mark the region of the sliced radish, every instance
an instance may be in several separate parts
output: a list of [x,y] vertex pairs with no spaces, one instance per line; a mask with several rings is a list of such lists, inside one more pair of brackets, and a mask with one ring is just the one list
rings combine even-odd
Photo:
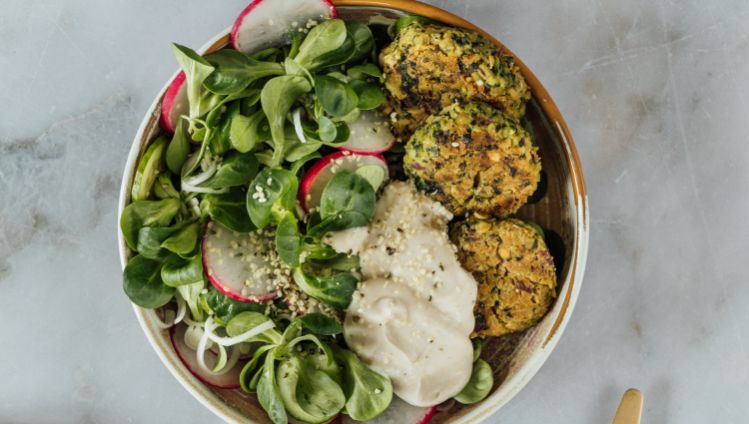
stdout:
[[187,93],[187,86],[185,83],[186,76],[184,72],[179,72],[169,85],[163,99],[161,111],[160,122],[161,127],[165,130],[172,133],[175,131],[180,116],[187,114],[189,109]]
[[437,411],[437,407],[435,406],[431,406],[433,407],[429,407],[422,417],[417,423],[418,424],[428,424],[436,413]]
[[239,15],[232,28],[231,35],[232,44],[236,50],[246,53],[253,53],[262,49],[281,44],[289,40],[288,33],[293,30],[306,29],[309,21],[319,22],[323,19],[336,17],[337,13],[333,4],[328,0],[253,0]]
[[300,186],[299,196],[299,200],[304,209],[308,211],[319,206],[319,204],[322,192],[328,182],[337,171],[344,170],[355,171],[361,168],[369,166],[380,166],[384,170],[385,180],[388,178],[388,168],[386,160],[382,155],[376,154],[369,154],[355,153],[347,151],[340,151],[328,155],[316,161],[305,175]]
[[340,147],[340,149],[350,151],[355,153],[374,154],[385,152],[393,146],[396,140],[390,130],[385,117],[380,111],[362,111],[360,117],[348,125],[351,131],[351,135],[345,144]]
[[[390,405],[383,413],[371,420],[364,422],[372,424],[428,424],[436,412],[436,406],[426,407],[418,407],[411,405],[400,399],[394,396]],[[348,415],[343,415],[342,424],[352,424],[361,422],[351,419]]]
[[[181,361],[190,372],[203,383],[219,388],[228,389],[235,389],[240,387],[239,382],[240,373],[245,363],[239,362],[229,371],[220,375],[211,375],[202,372],[197,360],[196,351],[190,348],[184,341],[184,337],[187,327],[183,325],[179,325],[171,327],[170,334],[171,341],[176,352]],[[215,364],[218,358],[216,354],[209,350],[206,354],[205,359],[206,365],[212,368]]]
[[274,299],[278,296],[278,291],[274,283],[274,272],[278,267],[278,262],[275,251],[272,237],[255,232],[245,233],[238,233],[231,230],[214,221],[210,221],[207,225],[202,248],[202,256],[204,271],[209,280],[215,288],[227,296],[239,301],[251,303],[264,302]]

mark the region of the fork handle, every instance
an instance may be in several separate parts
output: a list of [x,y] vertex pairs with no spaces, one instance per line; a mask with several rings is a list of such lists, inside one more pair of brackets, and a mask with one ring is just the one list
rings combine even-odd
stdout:
[[640,424],[642,410],[644,399],[642,393],[636,389],[629,389],[624,394],[618,408],[615,416],[611,424]]

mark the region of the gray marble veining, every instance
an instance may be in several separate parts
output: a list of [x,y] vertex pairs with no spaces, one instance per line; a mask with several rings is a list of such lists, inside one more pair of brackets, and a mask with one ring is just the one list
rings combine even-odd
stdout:
[[[591,249],[584,286],[566,333],[544,367],[520,394],[488,421],[499,423],[602,423],[610,420],[621,393],[629,386],[639,387],[646,396],[645,423],[744,423],[749,413],[749,284],[745,282],[749,245],[749,196],[749,125],[749,5],[746,1],[590,0],[520,2],[475,0],[431,2],[467,18],[497,36],[519,55],[546,85],[570,124],[586,172],[591,208]],[[4,342],[0,354],[0,422],[216,422],[216,418],[179,386],[152,352],[121,290],[116,247],[116,196],[127,150],[146,107],[176,66],[168,48],[170,40],[197,47],[231,22],[245,2],[153,1],[6,0],[0,13],[0,304],[4,319]]]

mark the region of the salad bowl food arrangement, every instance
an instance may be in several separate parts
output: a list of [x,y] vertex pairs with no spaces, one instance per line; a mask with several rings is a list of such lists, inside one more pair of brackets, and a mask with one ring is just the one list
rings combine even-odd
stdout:
[[550,97],[531,72],[500,43],[469,23],[442,10],[413,1],[254,0],[230,28],[198,51],[175,44],[172,49],[182,70],[167,84],[144,120],[129,155],[120,196],[120,248],[123,267],[123,287],[152,346],[182,385],[216,414],[230,422],[382,423],[477,422],[498,409],[523,387],[544,362],[565,329],[580,288],[587,250],[587,201],[581,168],[568,129]]

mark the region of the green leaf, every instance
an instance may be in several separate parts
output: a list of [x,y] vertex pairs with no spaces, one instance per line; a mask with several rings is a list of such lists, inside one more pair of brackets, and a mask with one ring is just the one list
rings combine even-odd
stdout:
[[373,34],[367,25],[354,21],[346,21],[346,27],[348,36],[352,38],[355,46],[353,55],[347,60],[352,62],[369,56],[375,46]]
[[208,112],[208,116],[201,129],[203,134],[201,139],[197,137],[197,131],[192,134],[193,141],[202,141],[199,151],[188,157],[183,166],[181,172],[183,178],[188,176],[197,170],[210,144],[210,151],[216,154],[220,154],[232,147],[230,137],[231,123],[242,107],[241,103],[253,104],[259,101],[260,94],[260,90],[255,88],[248,88],[240,92],[232,95],[226,96]]
[[214,319],[220,324],[224,325],[232,320],[237,315],[246,311],[262,313],[266,310],[266,304],[262,303],[247,303],[238,301],[230,298],[221,293],[210,284],[207,292],[204,296],[205,302],[207,306],[213,313]]
[[161,278],[164,284],[171,287],[177,287],[195,283],[203,280],[203,274],[202,257],[199,253],[193,257],[188,259],[184,259],[176,255],[172,255],[166,260],[161,269]]
[[273,162],[274,160],[273,153],[269,150],[265,150],[263,151],[259,151],[255,153],[255,155],[259,162],[263,165],[267,167],[272,167],[274,166]]
[[470,341],[472,341],[473,349],[473,360],[474,362],[478,360],[480,356],[482,349],[483,341],[479,338],[474,338]]
[[[305,242],[304,250],[308,253],[307,257],[310,259],[321,260],[332,260],[343,254],[338,253],[335,249],[321,242],[317,239],[308,235]],[[319,218],[319,214],[315,213],[310,215],[308,222],[312,228],[319,222],[312,222],[314,218]],[[350,267],[344,270],[351,270],[351,267]]]
[[250,219],[247,210],[246,192],[235,188],[226,193],[218,194],[209,194],[205,195],[200,203],[201,213],[208,216],[233,231],[244,233],[252,231],[255,227]]
[[409,25],[413,23],[424,24],[429,24],[435,22],[425,17],[414,15],[409,16],[403,16],[398,19],[395,26],[397,32],[399,32],[404,28]]
[[295,162],[301,159],[309,156],[313,154],[319,150],[324,144],[317,142],[307,142],[309,143],[295,145],[289,150],[286,156],[285,160],[289,162]]
[[[315,252],[311,252],[308,257],[316,266],[325,269],[325,268],[337,271],[350,271],[352,272],[360,267],[360,261],[358,255],[349,255],[337,252],[329,246],[324,245],[320,245],[319,250]],[[323,253],[322,249],[329,249],[330,253]]]
[[173,173],[178,175],[180,172],[190,152],[190,145],[184,125],[184,119],[179,119],[172,139],[166,151],[166,163],[169,170]]
[[[283,332],[281,341],[279,344],[285,345],[284,348],[287,351],[291,351],[293,347],[288,345],[293,341],[294,341],[300,336],[301,330],[301,323],[292,320]],[[300,341],[296,341],[297,344]]]
[[304,67],[292,59],[287,57],[283,64],[286,74],[291,75],[296,75],[304,77],[311,82],[312,80],[312,76],[308,70]]
[[[205,120],[201,118],[192,118],[182,117],[187,120],[188,124],[188,131],[191,139],[196,142],[202,142],[206,137],[208,131]],[[221,106],[220,101],[216,106],[209,109],[209,114],[214,109]],[[202,143],[203,146],[207,145],[206,143]]]
[[336,231],[340,231],[351,228],[366,226],[371,219],[365,215],[357,211],[345,211],[333,216],[331,216],[310,227],[306,235],[316,238],[322,237],[327,233]]
[[332,77],[344,83],[348,83],[349,82],[349,78],[347,76],[340,72],[336,71],[328,71],[325,75]]
[[144,200],[148,198],[155,180],[160,173],[164,168],[164,159],[167,143],[167,139],[163,136],[159,136],[156,140],[149,145],[139,162],[132,185],[131,196],[134,201],[140,200]]
[[381,166],[375,165],[366,165],[357,169],[355,173],[368,181],[375,191],[379,189],[386,177],[385,170]]
[[309,61],[304,65],[308,70],[313,71],[324,68],[331,68],[335,66],[357,61],[370,55],[374,48],[374,40],[371,30],[365,25],[357,22],[350,21],[345,22],[346,32],[346,37],[343,43],[337,48],[320,55]]
[[201,227],[199,223],[195,222],[179,230],[174,234],[169,236],[161,245],[161,247],[182,257],[187,257],[196,250],[200,233]]
[[183,180],[198,169],[203,158],[207,150],[208,143],[202,141],[200,149],[196,152],[189,156],[183,165],[180,175]]
[[256,393],[259,379],[262,375],[262,368],[256,372],[255,373],[252,377],[248,384],[248,388],[250,389],[252,393]]
[[230,130],[230,140],[233,147],[240,152],[245,153],[250,151],[260,142],[266,141],[262,135],[261,127],[268,124],[265,114],[261,109],[249,116],[245,116],[240,114],[234,116],[231,123]]
[[356,288],[358,280],[354,275],[348,272],[343,272],[327,276],[317,276],[305,273],[301,268],[296,268],[294,272],[294,280],[303,292],[327,304],[336,309],[343,310],[350,304],[352,296]]
[[287,424],[288,419],[282,398],[276,381],[274,348],[266,354],[263,367],[261,372],[257,386],[257,397],[259,402],[274,424]]
[[488,395],[492,388],[494,382],[492,369],[488,363],[481,359],[479,359],[474,362],[472,373],[468,383],[455,398],[459,402],[463,404],[472,404],[481,401]]
[[301,251],[301,237],[298,228],[296,219],[293,213],[289,211],[279,223],[276,230],[275,241],[276,250],[282,262],[291,267],[299,266],[299,258]]
[[163,242],[174,234],[182,226],[178,225],[170,227],[144,227],[139,230],[138,235],[137,250],[141,256],[155,260],[161,260],[166,258],[170,253],[162,247]]
[[128,263],[123,273],[123,287],[124,291],[131,301],[137,305],[146,308],[154,309],[163,306],[171,300],[174,293],[174,289],[163,284],[160,274],[161,263],[158,261],[151,260],[139,255],[132,258]]
[[290,35],[291,40],[286,59],[294,59],[299,52],[300,47],[302,42],[305,37],[302,33],[294,31]]
[[348,77],[354,80],[365,80],[369,77],[376,78],[379,82],[383,82],[384,78],[382,72],[378,66],[372,63],[363,64],[354,66],[347,69],[347,73]]
[[362,216],[363,220],[363,226],[367,224],[374,214],[376,196],[373,187],[365,178],[352,172],[344,170],[336,173],[326,185],[321,196],[320,207],[320,213],[323,220],[334,217],[345,212],[353,212]]
[[294,211],[298,186],[298,180],[292,172],[281,169],[264,168],[255,178],[250,185],[247,194],[247,210],[251,220],[257,228],[261,229],[270,224],[276,224],[286,216],[286,211]]
[[326,345],[321,343],[320,346],[323,346],[320,352],[306,352],[305,360],[308,365],[326,373],[340,386],[342,386],[342,381],[341,370],[338,364],[335,360],[332,349]]
[[259,167],[259,163],[253,154],[235,152],[225,156],[223,163],[219,166],[215,174],[209,179],[200,185],[202,187],[217,189],[239,186],[246,186],[256,175]]
[[[304,241],[305,241],[304,250],[306,252],[309,259],[322,260],[334,259],[340,255],[336,250],[326,244],[322,243],[316,238],[308,234],[307,234]],[[320,223],[320,214],[316,212],[309,215],[307,222],[307,233],[315,226]]]
[[230,129],[233,118],[239,114],[241,106],[239,102],[234,102],[227,105],[220,105],[209,112],[206,121],[207,132],[202,144],[207,144],[211,152],[215,155],[219,156],[224,154],[231,148],[230,135]]
[[336,416],[343,407],[346,399],[341,388],[328,374],[309,365],[301,357],[294,355],[280,363],[276,372],[277,381],[281,398],[289,414],[296,419],[313,424],[323,423]]
[[240,111],[242,115],[248,116],[252,115],[260,109],[255,106],[259,105],[261,89],[259,88],[252,88],[254,94],[250,97],[246,97],[239,100],[240,104]]
[[334,351],[337,360],[343,368],[343,387],[346,397],[345,412],[353,419],[359,421],[367,421],[372,419],[384,412],[392,401],[392,384],[388,377],[380,374],[363,364],[353,352],[339,348]]
[[229,95],[241,91],[255,81],[265,77],[276,75],[282,75],[284,71],[280,64],[271,62],[265,62],[252,59],[246,55],[238,51],[230,49],[224,49],[208,55],[205,59],[216,68],[204,81],[204,86],[209,90],[217,94]]
[[353,80],[350,85],[357,95],[358,99],[357,108],[361,110],[370,110],[378,108],[385,102],[386,98],[382,88],[378,85],[365,82],[361,80]]
[[194,51],[184,46],[176,44],[172,44],[172,49],[175,56],[186,76],[187,92],[189,107],[189,118],[197,118],[203,116],[220,102],[221,98],[203,88],[203,82],[215,69],[210,63]]
[[271,350],[276,348],[276,345],[269,344],[261,346],[255,350],[251,359],[243,368],[240,373],[240,385],[243,391],[254,394],[256,386],[252,384],[253,377],[259,374],[258,366],[264,364],[265,355]]
[[315,159],[322,157],[320,153],[314,152],[294,161],[290,166],[290,170],[293,174],[298,175],[300,171],[306,163]]
[[321,141],[326,142],[331,142],[335,141],[337,133],[337,129],[334,122],[330,119],[325,116],[320,116],[318,119],[318,124],[319,126],[318,133]]
[[252,59],[261,61],[272,62],[279,62],[283,61],[284,57],[283,51],[279,48],[271,47],[272,48],[267,48],[251,54],[248,56]]
[[176,198],[180,197],[179,193],[175,188],[172,182],[170,173],[163,173],[158,176],[153,186],[153,191],[155,196],[160,199]]
[[321,148],[323,144],[319,142],[310,140],[306,143],[302,143],[295,139],[294,143],[289,145],[285,158],[286,161],[290,162],[294,162],[311,154],[317,151]]
[[131,249],[135,250],[138,242],[138,233],[142,227],[159,226],[163,227],[168,225],[180,209],[181,203],[179,199],[165,199],[156,201],[142,200],[133,202],[124,208],[120,221],[120,227],[127,244]]
[[327,68],[329,69],[335,66],[345,64],[351,59],[355,52],[356,47],[353,38],[348,34],[342,45],[338,48],[314,59],[306,68],[310,72],[315,72],[321,69]]
[[[337,118],[336,120],[339,124],[342,123],[351,124],[357,121],[361,116],[361,111],[358,109],[354,109],[348,114],[344,116]],[[340,133],[340,127],[339,129],[339,135]]]
[[[349,139],[351,131],[349,126],[345,121],[341,121],[336,123],[336,137],[331,143],[325,143],[329,146],[337,147],[345,143]],[[354,111],[358,113],[359,112],[356,108]]]
[[300,46],[298,53],[294,58],[295,61],[304,67],[309,69],[314,60],[321,56],[338,49],[345,41],[347,37],[346,25],[342,19],[331,19],[323,22],[311,29]]
[[274,153],[272,162],[274,166],[279,166],[282,162],[285,155],[285,125],[286,117],[295,101],[302,95],[312,90],[310,84],[304,77],[293,75],[286,75],[273,78],[266,83],[261,92],[261,102],[262,108],[268,120],[273,141]]
[[353,89],[335,78],[327,76],[315,76],[315,93],[318,100],[326,112],[335,117],[341,117],[346,115],[355,109],[359,99]]
[[319,350],[323,352],[326,356],[326,361],[332,363],[334,362],[334,359],[332,351],[326,344],[322,343],[320,339],[314,334],[306,334],[304,335],[298,336],[289,341],[285,348],[285,352],[290,355],[293,354],[295,346],[304,342],[310,342],[314,343]]
[[300,323],[302,327],[315,334],[329,336],[342,333],[343,327],[339,321],[326,315],[319,313],[310,313],[296,317],[294,320]]

